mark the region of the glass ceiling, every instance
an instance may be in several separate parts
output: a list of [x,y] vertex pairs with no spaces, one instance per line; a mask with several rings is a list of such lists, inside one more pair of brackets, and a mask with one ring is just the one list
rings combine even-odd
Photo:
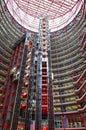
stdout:
[[79,11],[84,1],[85,0],[5,0],[5,2],[11,14],[19,24],[28,29],[33,31],[38,32],[39,24],[39,19],[40,15],[45,14],[49,15],[48,16],[49,22],[49,27],[51,32],[58,30],[62,28],[72,21]]

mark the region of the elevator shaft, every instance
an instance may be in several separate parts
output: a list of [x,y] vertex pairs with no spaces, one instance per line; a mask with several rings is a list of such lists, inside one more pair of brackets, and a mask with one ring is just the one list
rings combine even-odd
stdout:
[[[53,121],[53,117],[52,115],[53,111],[52,107],[49,107],[53,104],[52,103],[50,100],[51,98],[49,97],[52,97],[52,93],[49,94],[50,91],[51,93],[51,88],[50,90],[51,85],[50,84],[52,79],[49,79],[51,74],[50,68],[51,70],[49,63],[50,65],[49,59],[50,61],[49,53],[50,55],[50,51],[47,50],[50,50],[49,44],[50,44],[49,30],[48,19],[47,15],[43,15],[41,16],[40,17],[39,30],[38,47],[37,64],[37,77],[36,94],[36,130],[43,130],[41,129],[46,128],[46,130],[48,130],[49,125],[52,125],[51,121]],[[52,128],[51,126],[49,130],[53,130],[53,126]],[[50,115],[51,112],[51,117]],[[49,119],[50,118],[52,119]]]

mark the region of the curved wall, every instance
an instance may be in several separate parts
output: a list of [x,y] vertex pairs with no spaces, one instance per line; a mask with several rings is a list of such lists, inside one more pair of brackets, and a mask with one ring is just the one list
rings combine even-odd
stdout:
[[[82,40],[86,38],[85,25],[86,24],[85,20],[85,16],[84,5],[81,10],[74,20],[66,27],[62,30],[59,30],[59,31],[52,34],[51,35],[51,52],[52,68],[52,72],[54,77],[52,86],[53,94],[54,114],[55,128],[72,128],[76,127],[79,130],[80,127],[85,127],[84,120],[84,118],[82,118],[82,114],[84,116],[86,104],[85,106],[85,101],[86,90],[85,92],[86,82],[85,76],[86,70],[86,56],[85,52],[86,47],[86,42]],[[71,25],[71,27],[69,30],[69,26]],[[80,84],[79,82],[78,80],[80,80]],[[85,49],[81,49],[84,48],[85,48]]]
[[[52,83],[53,93],[54,114],[55,127],[56,129],[61,128],[65,128],[65,130],[67,126],[69,128],[73,128],[75,127],[79,130],[80,127],[83,127],[83,130],[86,126],[85,116],[86,110],[86,104],[85,100],[86,94],[86,66],[86,43],[85,38],[86,40],[85,24],[86,24],[85,20],[86,16],[85,11],[83,6],[81,10],[74,20],[67,26],[57,32],[52,33],[51,36],[51,53],[52,67],[52,71],[54,75],[53,84]],[[3,1],[4,0],[0,0],[0,112],[1,112],[3,100],[4,100],[4,95],[2,95],[5,86],[6,76],[9,71],[9,66],[12,59],[11,59],[13,47],[18,39],[23,35],[23,31],[21,27],[16,23],[7,10]],[[37,38],[36,36],[34,39]]]

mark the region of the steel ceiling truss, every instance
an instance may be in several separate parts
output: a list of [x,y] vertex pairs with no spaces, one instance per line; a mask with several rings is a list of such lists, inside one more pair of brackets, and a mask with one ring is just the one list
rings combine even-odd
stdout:
[[75,5],[77,2],[77,0],[57,0],[59,1],[55,0],[14,0],[18,7],[26,13],[30,14],[28,15],[33,15],[33,17],[39,18],[40,15],[44,13],[48,15],[49,17],[49,19],[56,19],[54,18],[60,17],[64,15],[68,12],[72,10],[72,9]]
[[24,27],[28,29],[33,31],[38,32],[39,23],[39,19],[40,15],[45,14],[49,15],[48,16],[49,22],[49,27],[51,31],[51,32],[56,31],[64,27],[72,21],[79,11],[84,1],[85,0],[5,0],[5,2],[11,14],[18,23]]

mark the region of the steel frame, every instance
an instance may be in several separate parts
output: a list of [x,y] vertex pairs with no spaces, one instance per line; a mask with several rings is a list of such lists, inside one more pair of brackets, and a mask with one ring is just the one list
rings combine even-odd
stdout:
[[67,25],[68,23],[72,21],[75,16],[76,16],[80,9],[82,4],[83,4],[84,0],[57,0],[59,1],[55,0],[29,0],[31,1],[27,0],[5,0],[5,2],[10,12],[17,22],[26,28],[33,31],[38,32],[39,20],[39,16],[42,14],[47,14],[49,18],[49,29],[50,27],[51,31],[54,31],[60,29]]

